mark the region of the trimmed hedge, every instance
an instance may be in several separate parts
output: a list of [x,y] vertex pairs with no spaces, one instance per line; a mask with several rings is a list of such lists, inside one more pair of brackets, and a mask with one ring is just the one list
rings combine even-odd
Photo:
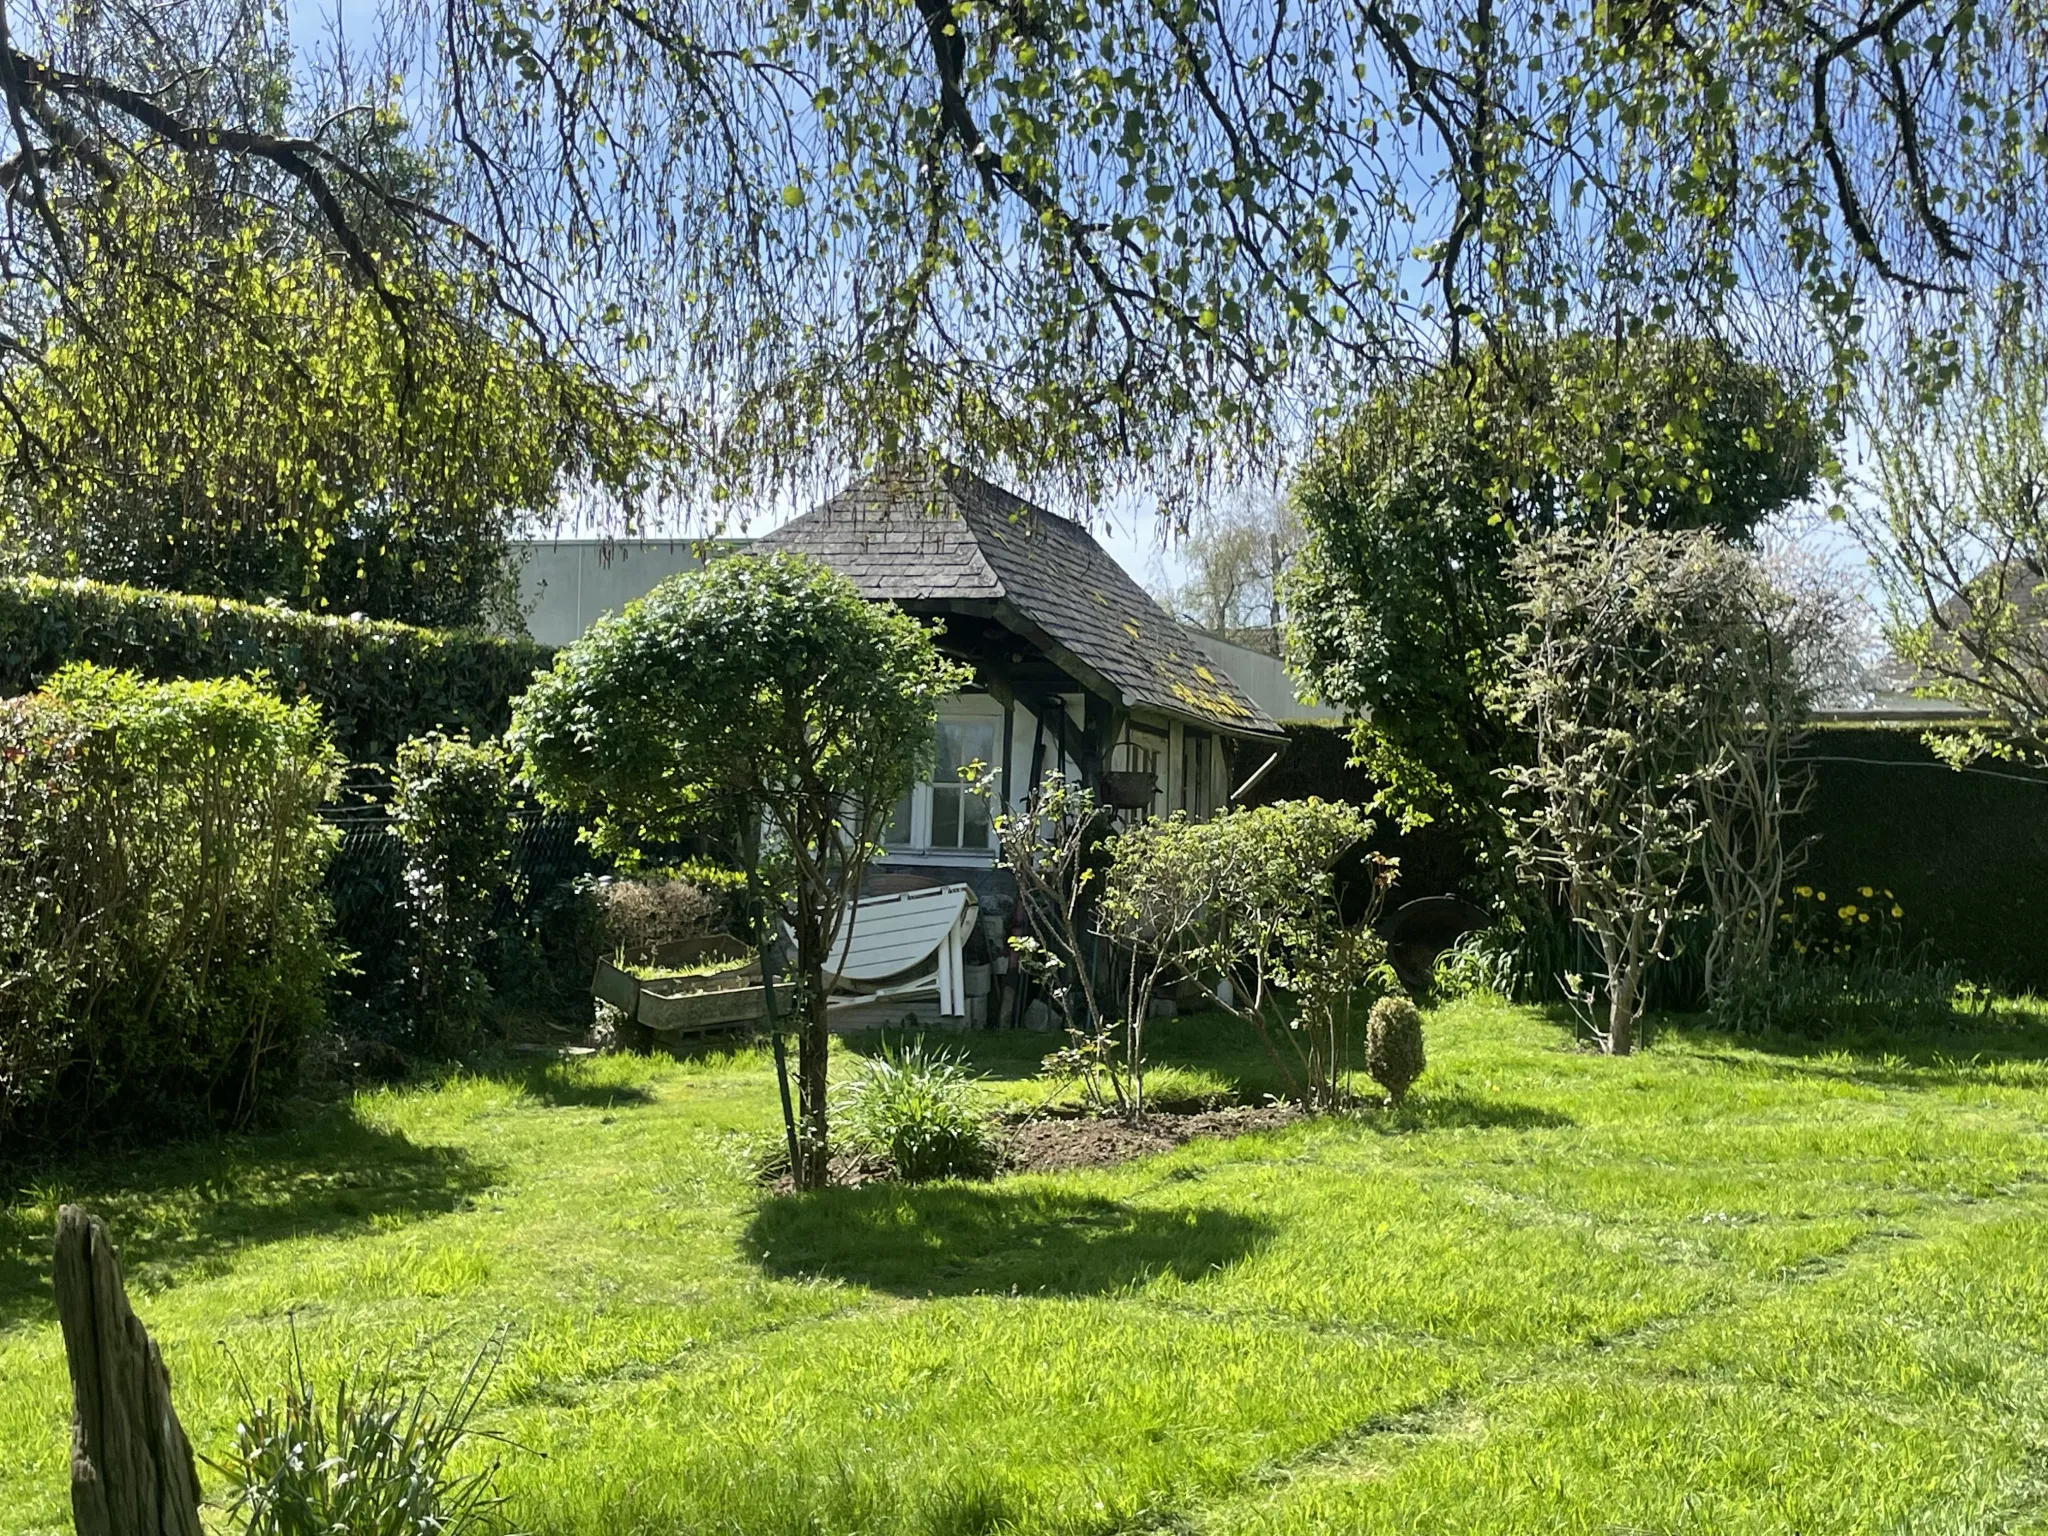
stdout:
[[322,705],[336,748],[351,761],[388,760],[405,740],[436,730],[494,736],[509,724],[509,702],[552,657],[544,646],[471,632],[429,630],[399,623],[312,615],[280,608],[91,582],[30,576],[0,579],[0,695],[27,694],[68,662],[86,661],[160,680],[244,675],[262,670],[282,697],[311,699]]

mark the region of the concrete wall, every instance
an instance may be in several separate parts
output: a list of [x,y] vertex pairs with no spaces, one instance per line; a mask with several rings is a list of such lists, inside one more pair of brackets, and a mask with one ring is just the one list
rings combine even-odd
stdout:
[[642,596],[667,577],[699,568],[698,541],[685,539],[633,540],[563,539],[519,543],[521,603],[530,636],[541,644],[559,647],[578,639],[597,619]]

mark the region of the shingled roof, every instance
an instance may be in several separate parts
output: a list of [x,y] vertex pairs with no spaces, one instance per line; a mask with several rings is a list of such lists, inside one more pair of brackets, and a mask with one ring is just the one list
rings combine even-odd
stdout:
[[1083,683],[1130,706],[1154,709],[1206,728],[1247,735],[1279,736],[1279,727],[1131,578],[1079,523],[1045,511],[955,466],[931,471],[885,473],[866,479],[763,539],[760,547],[806,553],[853,580],[864,596],[922,610],[950,607],[987,614],[1036,644]]

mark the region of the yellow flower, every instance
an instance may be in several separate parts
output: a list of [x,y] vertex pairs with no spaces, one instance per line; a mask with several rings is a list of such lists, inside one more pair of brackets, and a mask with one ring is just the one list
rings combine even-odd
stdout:
[[1875,893],[1873,888],[1867,885],[1859,888],[1859,894],[1865,898],[1869,898],[1873,897]]
[[1795,886],[1795,895],[1802,898],[1809,898],[1813,896],[1814,892],[1812,887],[1807,885]]
[[1838,909],[1837,914],[1841,920],[1846,921],[1859,915],[1857,907],[1853,903],[1844,905]]
[[1868,923],[1870,920],[1870,915],[1867,913],[1859,913],[1857,919],[1858,923]]
[[1894,918],[1902,918],[1904,914],[1902,906],[1895,903],[1890,910],[1890,915]]
[[1814,892],[1815,899],[1821,902],[1827,901],[1825,890]]

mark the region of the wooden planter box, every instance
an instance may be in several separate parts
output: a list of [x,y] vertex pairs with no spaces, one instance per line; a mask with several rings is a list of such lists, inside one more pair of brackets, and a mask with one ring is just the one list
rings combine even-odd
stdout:
[[630,1019],[636,1013],[641,983],[632,973],[621,968],[605,957],[599,957],[591,985],[592,994],[597,999],[618,1009]]
[[[672,980],[656,980],[643,983],[639,996],[638,1023],[663,1035],[708,1032],[767,1022],[766,989],[756,977],[674,978],[673,982],[724,981],[726,985],[670,990]],[[777,1018],[786,1018],[795,1001],[796,989],[793,983],[781,982],[775,988]]]

